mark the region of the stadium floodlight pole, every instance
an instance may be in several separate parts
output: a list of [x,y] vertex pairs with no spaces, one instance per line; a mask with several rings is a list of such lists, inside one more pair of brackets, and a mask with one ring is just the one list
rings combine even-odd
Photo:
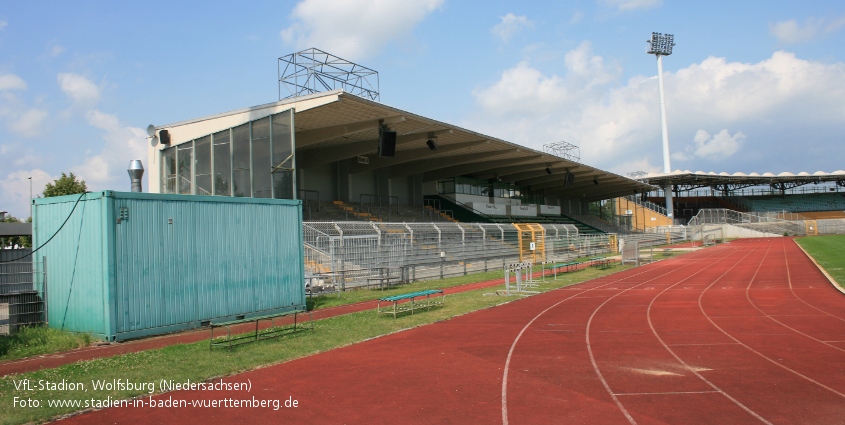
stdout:
[[[662,63],[662,56],[668,56],[672,54],[673,42],[674,36],[671,34],[663,34],[653,32],[650,40],[647,41],[647,53],[656,55],[657,60],[660,110],[661,114],[664,167],[664,173],[669,174],[671,171],[669,145],[665,106]],[[672,196],[672,186],[669,182],[664,188],[667,216],[674,220],[674,212]]]

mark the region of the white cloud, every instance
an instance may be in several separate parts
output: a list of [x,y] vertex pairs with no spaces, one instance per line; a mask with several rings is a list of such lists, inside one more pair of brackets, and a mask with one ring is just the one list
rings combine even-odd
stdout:
[[30,138],[38,136],[42,134],[44,130],[44,123],[49,114],[44,110],[35,108],[31,108],[15,115],[10,121],[9,126],[11,130],[24,137]]
[[774,24],[770,24],[769,29],[770,33],[777,38],[780,42],[789,44],[809,41],[814,38],[818,30],[819,22],[815,21],[812,22],[808,21],[804,26],[800,26],[795,20],[790,20],[779,22]]
[[62,54],[66,49],[63,47],[59,45],[54,45],[50,47],[50,56],[55,57],[56,57]]
[[347,59],[356,60],[375,55],[390,41],[409,34],[414,27],[428,15],[441,6],[444,0],[407,0],[403,1],[385,0],[348,0],[339,2],[335,0],[304,0],[296,5],[292,13],[293,23],[279,33],[283,41],[300,49],[314,47]]
[[17,75],[13,74],[0,74],[0,91],[7,90],[23,90],[27,89],[27,85],[25,81]]
[[72,168],[72,172],[85,180],[91,190],[126,188],[128,181],[125,170],[131,159],[146,159],[146,132],[140,128],[123,125],[115,116],[96,110],[91,110],[86,113],[85,119],[90,125],[103,131],[103,137],[105,144],[100,152],[86,157],[82,164]]
[[599,0],[600,3],[606,6],[617,9],[621,11],[627,11],[639,9],[645,9],[657,7],[662,5],[662,0]]
[[9,129],[13,132],[23,137],[30,138],[35,137],[43,133],[45,128],[45,121],[49,114],[43,109],[28,107],[24,101],[10,91],[17,90],[27,90],[27,83],[21,78],[13,74],[0,74],[0,117]]
[[786,44],[793,44],[811,41],[820,35],[832,33],[842,28],[845,24],[845,15],[834,19],[818,18],[807,18],[802,26],[794,19],[778,22],[773,24],[769,24],[769,32],[773,36],[780,42]]
[[43,162],[43,158],[30,154],[28,154],[15,160],[13,164],[18,167],[32,166],[39,165]]
[[0,20],[0,30],[3,30],[8,24],[6,20]]
[[507,15],[500,17],[501,21],[496,25],[492,29],[493,34],[504,42],[508,42],[514,35],[523,29],[533,27],[534,23],[525,16],[517,16],[512,13],[508,13]]
[[[832,156],[824,155],[840,143],[845,121],[845,64],[807,61],[786,52],[775,52],[771,57],[757,63],[728,62],[723,58],[711,57],[674,72],[664,72],[670,142],[675,162],[672,167],[727,170],[732,166],[746,171],[802,168],[841,169]],[[565,55],[565,73],[547,74],[524,61],[504,71],[498,82],[473,90],[478,111],[464,125],[491,135],[539,149],[546,143],[565,140],[580,147],[582,161],[624,174],[635,170],[623,168],[640,164],[662,164],[661,131],[656,77],[638,76],[622,83],[618,65],[593,53],[587,42]],[[701,128],[725,129],[714,135],[698,133]],[[787,154],[795,150],[821,153],[817,155]],[[726,128],[742,128],[741,132],[730,133]]]
[[3,199],[3,203],[2,208],[7,210],[11,215],[21,219],[24,219],[29,216],[30,183],[29,177],[32,177],[32,197],[38,197],[43,191],[43,189],[47,183],[51,182],[57,178],[49,175],[46,171],[39,169],[33,169],[31,170],[20,170],[7,174],[4,179],[0,180],[0,199]]
[[693,152],[695,156],[700,157],[716,159],[724,159],[733,156],[740,148],[747,138],[742,132],[737,132],[732,136],[726,128],[715,135],[711,136],[707,131],[699,129],[694,136],[694,145],[690,148]]
[[100,88],[85,77],[77,74],[67,73],[61,73],[57,75],[57,80],[61,90],[70,97],[76,103],[90,105],[97,102],[100,97]]

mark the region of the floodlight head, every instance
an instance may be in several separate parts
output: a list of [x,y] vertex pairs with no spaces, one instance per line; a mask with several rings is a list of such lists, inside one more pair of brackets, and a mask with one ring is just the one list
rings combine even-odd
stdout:
[[548,168],[545,168],[545,173],[546,171],[547,175],[551,175],[553,173],[550,167],[546,167]]
[[437,138],[435,137],[431,137],[426,141],[426,145],[430,148],[428,149],[433,150],[431,151],[437,150],[438,146],[436,140],[437,142]]
[[599,185],[599,181],[597,177],[594,177],[593,181],[594,185]]
[[667,56],[672,54],[672,49],[674,45],[674,36],[671,34],[664,34],[653,32],[650,40],[647,41],[647,46],[646,53],[651,54]]

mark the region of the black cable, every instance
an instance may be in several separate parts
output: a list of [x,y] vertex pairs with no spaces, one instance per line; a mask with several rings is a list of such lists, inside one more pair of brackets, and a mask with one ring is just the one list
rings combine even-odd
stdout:
[[4,261],[0,261],[0,264],[5,263],[15,262],[30,256],[48,244],[62,229],[69,220],[78,204],[84,196],[86,194],[91,192],[83,192],[77,200],[73,208],[68,216],[58,230],[43,244],[29,253],[21,257],[11,260]]

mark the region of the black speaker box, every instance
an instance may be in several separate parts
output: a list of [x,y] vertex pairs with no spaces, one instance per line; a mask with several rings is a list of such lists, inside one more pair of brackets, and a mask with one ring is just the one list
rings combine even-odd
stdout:
[[170,136],[168,130],[161,130],[159,133],[159,140],[161,144],[170,144]]
[[389,157],[391,158],[395,156],[396,144],[397,132],[385,129],[380,129],[379,134],[378,157]]

